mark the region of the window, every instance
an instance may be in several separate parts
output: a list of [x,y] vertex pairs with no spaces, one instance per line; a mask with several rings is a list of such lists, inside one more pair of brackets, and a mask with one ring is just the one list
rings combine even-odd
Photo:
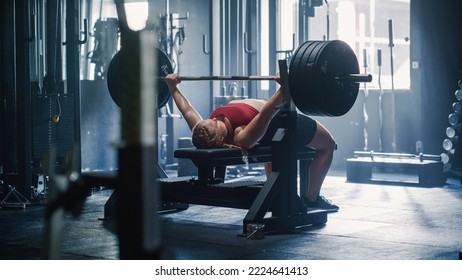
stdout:
[[[300,0],[296,1],[288,0],[279,0],[277,12],[278,26],[277,35],[277,50],[284,50],[292,48],[292,35],[296,35],[295,49],[305,41],[310,40],[342,40],[349,44],[355,53],[362,73],[372,74],[374,78],[369,88],[378,87],[379,75],[382,88],[392,88],[392,82],[395,89],[410,89],[410,83],[410,0]],[[378,54],[380,48],[381,54],[381,67],[378,66]],[[393,47],[389,48],[390,34],[393,41]],[[391,23],[392,33],[389,27],[389,19]],[[262,21],[262,30],[266,27]],[[277,55],[282,58],[283,53]],[[367,62],[367,69],[363,66]],[[392,73],[392,62],[393,64],[393,76]],[[264,10],[261,15],[265,15]]]
[[[364,49],[367,57],[367,72],[373,75],[374,79],[370,87],[378,86],[379,67],[378,62],[378,52],[380,48],[382,56],[381,77],[381,84],[383,88],[391,88],[393,83],[395,89],[410,89],[410,44],[409,40],[410,28],[410,0],[330,0],[324,2],[322,6],[315,8],[315,17],[310,17],[308,21],[308,40],[324,40],[329,33],[329,40],[339,39],[348,43],[356,53],[361,70],[364,74]],[[391,53],[389,44],[391,36],[394,46]],[[391,20],[392,33],[389,28],[389,20]],[[393,61],[393,80],[391,68]],[[329,23],[329,32],[326,31]]]
[[[94,1],[87,16],[92,21],[89,25],[90,32],[89,43],[84,46],[82,46],[84,55],[82,59],[82,79],[103,79],[113,55],[120,47],[118,27],[118,16],[116,7],[113,1],[106,1],[98,2]],[[142,0],[135,2],[124,3],[127,19],[127,23],[132,30],[140,30],[145,27],[148,16],[148,2]]]

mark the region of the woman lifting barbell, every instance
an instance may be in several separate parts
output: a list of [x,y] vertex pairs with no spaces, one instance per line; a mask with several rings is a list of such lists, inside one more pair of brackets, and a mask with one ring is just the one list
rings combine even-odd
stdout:
[[[280,126],[280,118],[275,118],[283,101],[280,89],[268,100],[252,99],[234,100],[216,109],[210,114],[209,118],[204,120],[179,89],[178,85],[181,81],[181,77],[176,74],[168,74],[165,80],[175,103],[191,129],[193,145],[199,148],[216,148],[220,147],[239,148],[245,151],[251,148],[258,143],[269,145],[276,131]],[[318,208],[333,212],[338,211],[339,207],[333,204],[320,194],[321,188],[331,164],[336,143],[332,136],[326,128],[318,122],[305,115],[299,113],[297,119],[297,143],[298,147],[308,146],[316,151],[315,156],[309,168],[306,185],[307,189],[306,196],[302,198],[305,205],[310,208]],[[271,170],[270,163],[264,165],[267,176]],[[279,83],[279,73],[274,78]]]

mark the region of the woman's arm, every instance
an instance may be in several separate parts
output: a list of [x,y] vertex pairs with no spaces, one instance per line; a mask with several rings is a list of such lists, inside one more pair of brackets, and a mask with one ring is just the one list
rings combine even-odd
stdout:
[[[262,108],[259,114],[246,126],[244,128],[240,127],[235,130],[234,135],[233,144],[241,147],[245,149],[249,149],[253,147],[265,134],[270,122],[274,116],[279,112],[280,105],[284,102],[280,88],[266,103]],[[275,78],[276,81],[279,82],[279,75],[277,74]]]
[[177,74],[169,74],[164,78],[167,84],[170,92],[176,105],[185,119],[188,125],[191,130],[196,124],[202,120],[202,118],[200,115],[190,103],[188,99],[182,94],[177,85],[182,82]]

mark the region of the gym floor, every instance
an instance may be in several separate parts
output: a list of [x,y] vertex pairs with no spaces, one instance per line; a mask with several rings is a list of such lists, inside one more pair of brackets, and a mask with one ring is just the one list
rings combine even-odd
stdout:
[[[297,229],[290,233],[266,234],[263,239],[249,239],[239,236],[242,230],[242,220],[247,210],[191,205],[187,211],[160,214],[162,239],[170,259],[198,260],[210,259],[318,260],[459,260],[462,249],[462,189],[459,179],[449,179],[446,185],[437,187],[420,187],[415,184],[407,183],[409,174],[384,174],[394,183],[380,182],[361,184],[347,182],[344,172],[331,171],[326,179],[322,193],[340,207],[340,212],[329,214],[327,224],[321,227],[309,227]],[[103,189],[94,192],[85,202],[82,212],[77,218],[68,213],[65,216],[61,258],[71,260],[91,260],[118,259],[118,240],[114,230],[116,221],[102,221],[104,205],[113,190]],[[25,209],[5,208],[0,210],[0,259],[21,260],[30,260],[41,259],[43,255],[43,205],[28,205]]]

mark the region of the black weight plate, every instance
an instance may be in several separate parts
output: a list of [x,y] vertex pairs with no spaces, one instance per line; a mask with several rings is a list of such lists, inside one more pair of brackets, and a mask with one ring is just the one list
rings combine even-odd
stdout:
[[[289,67],[289,74],[292,72],[295,74],[293,75],[297,75],[299,66],[302,59],[307,49],[313,42],[306,42],[300,46],[295,52],[292,57]],[[295,82],[299,80],[294,80]]]
[[[159,69],[158,76],[163,77],[167,76],[168,74],[173,73],[173,69],[172,64],[169,58],[162,50],[158,49],[158,61]],[[166,83],[163,79],[159,79],[157,82],[158,96],[158,108],[162,108],[169,100],[171,96],[170,92]]]
[[304,104],[303,102],[302,110],[304,110],[306,115],[309,111],[311,115],[323,116],[328,114],[323,106],[323,96],[324,92],[320,91],[316,85],[317,81],[315,75],[318,70],[316,67],[316,63],[323,50],[328,43],[325,41],[316,41],[313,45],[311,52],[302,60],[303,66],[305,68],[300,68],[301,73],[304,73],[305,79],[305,86],[302,93]]
[[343,83],[335,78],[351,74],[359,74],[359,67],[356,56],[349,46],[345,43],[336,39],[335,41],[318,41],[306,42],[302,45],[304,50],[303,55],[299,55],[299,51],[296,52],[299,63],[294,63],[289,74],[292,98],[295,104],[300,111],[308,115],[327,116],[339,116],[344,114],[350,110],[356,100],[359,88],[359,84],[355,83]]
[[[301,98],[302,100],[296,100],[298,96],[303,95],[303,92],[296,92],[307,88],[307,77],[299,70],[302,65],[304,69],[303,59],[307,57],[311,53],[313,48],[317,42],[307,41],[298,48],[295,53],[289,67],[289,85],[292,98],[294,102],[297,107],[303,107],[305,102],[305,98]],[[299,101],[298,105],[296,102]]]
[[316,64],[317,69],[315,78],[317,90],[323,92],[323,97],[319,99],[320,105],[326,113],[326,116],[339,116],[343,115],[349,111],[356,101],[359,89],[359,83],[346,82],[336,79],[336,77],[346,76],[350,74],[359,74],[359,65],[355,54],[347,43],[336,40],[329,43],[322,52],[321,56],[317,59]]
[[291,68],[290,77],[291,93],[293,101],[299,110],[308,115],[324,115],[324,113],[317,103],[319,103],[318,98],[319,93],[315,92],[313,85],[315,83],[313,74],[315,70],[314,69],[316,58],[319,56],[320,52],[325,44],[323,41],[307,41],[298,49],[296,53],[299,54],[299,61],[298,66],[294,64]]
[[[118,90],[119,85],[119,81],[125,77],[122,75],[123,71],[120,71],[121,63],[121,57],[123,50],[122,51],[117,52],[112,59],[108,69],[107,82],[109,92],[112,98],[116,105],[120,107],[120,98]],[[158,65],[159,69],[158,76],[164,77],[168,74],[173,72],[173,70],[171,62],[167,55],[161,50],[157,48],[158,52]],[[158,108],[162,108],[167,103],[171,96],[167,85],[164,80],[160,79],[157,82]]]

